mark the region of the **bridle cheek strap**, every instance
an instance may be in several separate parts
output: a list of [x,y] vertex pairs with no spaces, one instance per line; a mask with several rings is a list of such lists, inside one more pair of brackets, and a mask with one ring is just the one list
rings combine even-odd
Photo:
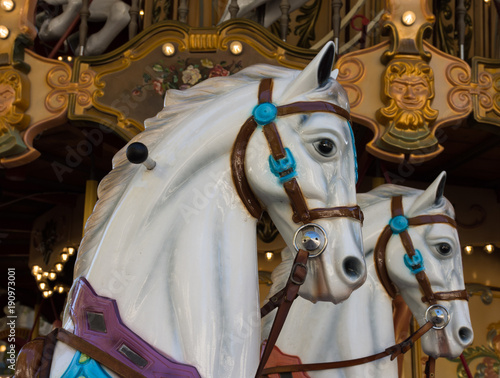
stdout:
[[[306,200],[294,175],[294,169],[288,159],[294,159],[288,156],[287,151],[283,146],[279,133],[274,122],[272,120],[261,126],[271,151],[271,155],[275,162],[284,166],[283,170],[278,171],[279,178],[288,197],[293,211],[293,222],[298,223],[308,223],[315,219],[338,217],[348,217],[363,222],[363,215],[359,206],[343,206],[328,208],[309,209]],[[245,174],[245,155],[249,140],[258,125],[255,116],[250,116],[241,128],[235,141],[231,157],[231,164],[233,180],[239,195],[243,203],[253,217],[260,219],[263,209],[259,201],[251,189]],[[312,102],[297,102],[275,107],[277,117],[295,114],[320,112],[337,114],[350,122],[350,114],[344,109],[331,103],[320,101]],[[262,79],[259,88],[258,98],[259,104],[272,104],[273,79]]]
[[[419,258],[408,232],[406,228],[400,232],[398,232],[408,257],[408,261],[413,262],[412,269],[415,269],[415,276],[423,293],[422,301],[431,305],[436,304],[438,300],[446,301],[455,300],[468,300],[468,293],[464,290],[460,290],[441,292],[433,292],[430,282],[422,266],[423,262],[419,262]],[[396,233],[388,224],[379,237],[374,250],[375,265],[378,277],[388,294],[394,299],[398,293],[397,289],[389,277],[385,261],[386,247],[391,236]],[[407,221],[407,227],[440,223],[449,225],[456,228],[456,221],[444,214],[438,214],[436,215],[423,215],[410,218],[405,218]],[[404,213],[402,203],[402,196],[392,197],[391,208],[392,220],[400,216],[404,217]]]

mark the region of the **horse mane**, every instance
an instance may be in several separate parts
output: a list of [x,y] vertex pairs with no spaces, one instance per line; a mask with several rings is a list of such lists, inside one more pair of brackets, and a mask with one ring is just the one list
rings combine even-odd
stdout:
[[164,102],[164,108],[154,117],[144,121],[145,130],[134,137],[115,155],[112,162],[113,168],[101,181],[98,188],[98,199],[93,212],[86,222],[84,236],[79,247],[78,258],[75,264],[74,273],[75,278],[86,273],[92,262],[93,256],[106,229],[107,224],[133,177],[142,165],[131,164],[126,157],[126,150],[129,144],[136,142],[142,142],[151,151],[174,130],[186,123],[185,119],[191,116],[194,109],[198,109],[213,101],[217,101],[219,96],[259,81],[264,78],[287,78],[292,80],[299,75],[300,71],[282,67],[260,64],[246,68],[231,76],[210,78],[190,88],[183,90],[167,90]]

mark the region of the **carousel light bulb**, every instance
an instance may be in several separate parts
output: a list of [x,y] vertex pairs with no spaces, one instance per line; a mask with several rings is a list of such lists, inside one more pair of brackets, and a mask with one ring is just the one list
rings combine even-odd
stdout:
[[61,272],[63,269],[63,264],[59,263],[55,264],[55,267],[56,271]]
[[176,50],[175,51],[175,46],[171,43],[164,43],[162,47],[162,51],[165,56],[170,56],[174,55]]
[[67,61],[70,62],[72,61],[72,57],[71,56],[67,56]]
[[1,344],[3,345],[0,345],[0,353],[4,353],[6,350],[7,349],[5,344]]
[[41,267],[37,265],[34,265],[32,268],[32,273],[35,277],[38,274],[41,269]]
[[42,273],[43,277],[47,278],[49,276],[49,272],[44,272]]
[[63,59],[63,57],[62,56],[58,56],[57,60],[58,59],[60,61],[64,60]]
[[73,255],[75,252],[75,248],[71,247],[69,247],[68,246],[67,251],[69,255]]
[[489,254],[493,253],[494,249],[495,249],[494,245],[490,244],[486,244],[488,245],[485,245],[484,250]]
[[42,290],[44,290],[47,286],[48,285],[44,282],[40,282],[39,284],[39,288]]
[[13,10],[15,5],[14,1],[12,0],[1,0],[0,4],[0,8],[4,10],[5,11],[9,12]]
[[40,273],[38,273],[37,275],[36,273],[36,277],[35,275],[37,281],[40,281],[43,277],[44,276]]
[[66,262],[68,259],[68,254],[66,253],[61,253],[61,258],[63,262]]
[[273,259],[274,255],[275,254],[271,251],[267,251],[265,254],[267,260],[269,261]]
[[57,289],[57,290],[59,293],[63,293],[65,290],[63,286],[59,286]]
[[239,55],[242,53],[243,49],[242,43],[238,41],[232,41],[230,45],[230,50],[233,55]]
[[49,277],[47,277],[51,280],[55,280],[57,278],[57,274],[55,272],[51,271],[50,273],[49,271]]
[[139,16],[144,16],[145,13],[144,10],[140,10],[139,14],[141,15]]
[[468,245],[464,247],[465,252],[467,255],[471,255],[473,252],[473,247],[469,245]]
[[416,16],[414,12],[410,11],[406,11],[402,16],[402,20],[403,24],[407,26],[411,26],[415,21],[416,20]]
[[43,296],[46,298],[50,297],[53,293],[51,290],[45,290],[47,291],[43,291]]
[[0,38],[3,39],[7,39],[10,33],[10,30],[4,25],[0,25]]

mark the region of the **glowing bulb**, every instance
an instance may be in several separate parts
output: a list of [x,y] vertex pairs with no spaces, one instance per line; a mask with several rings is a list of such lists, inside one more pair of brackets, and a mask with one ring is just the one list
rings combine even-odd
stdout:
[[42,290],[44,290],[47,286],[45,282],[40,282],[39,284],[39,288]]
[[38,273],[37,275],[36,273],[36,280],[39,281],[43,278],[42,274]]
[[46,279],[49,275],[49,273],[47,272],[43,272],[42,274]]
[[273,259],[274,255],[274,253],[270,251],[267,251],[265,254],[267,260],[269,261]]
[[62,253],[61,256],[62,261],[65,262],[68,260],[68,254],[66,253]]
[[0,345],[0,353],[2,353],[6,351],[6,349],[7,349],[5,344],[1,344],[3,345]]
[[72,61],[72,57],[70,56],[68,56],[67,59],[68,62],[71,62]]
[[144,16],[145,13],[144,10],[140,10],[139,14],[141,15],[139,16]]
[[464,247],[465,252],[467,255],[471,255],[473,252],[473,247],[469,245],[468,245]]
[[10,34],[10,30],[5,26],[4,25],[0,25],[0,37],[1,39],[5,39],[8,38],[9,34]]
[[58,59],[60,61],[64,60],[63,59],[63,57],[62,56],[58,56],[57,60]]
[[36,276],[37,274],[41,269],[41,267],[37,265],[34,265],[32,268],[32,274]]
[[175,46],[171,43],[165,43],[162,47],[162,51],[165,56],[171,56],[175,54]]
[[46,298],[50,297],[53,293],[51,290],[45,290],[47,291],[43,291],[43,296]]
[[63,264],[59,263],[55,264],[55,267],[56,271],[61,272],[63,269]]
[[490,244],[486,244],[488,245],[485,245],[484,250],[489,254],[493,253],[494,249],[495,249],[494,245]]
[[4,10],[5,11],[9,12],[13,10],[15,5],[14,1],[12,0],[1,0],[0,3],[0,8]]
[[59,293],[63,293],[64,291],[64,287],[63,286],[59,286],[57,289],[57,290]]
[[49,273],[49,279],[51,280],[55,280],[57,276],[57,275],[56,273],[52,271],[52,272]]
[[69,247],[68,246],[67,251],[69,255],[73,255],[75,252],[75,248],[71,247]]
[[233,55],[238,55],[242,53],[243,49],[242,43],[238,41],[233,41],[230,45],[230,50]]
[[411,11],[406,11],[402,16],[402,21],[404,25],[409,26],[410,26],[414,23],[416,19],[416,14]]

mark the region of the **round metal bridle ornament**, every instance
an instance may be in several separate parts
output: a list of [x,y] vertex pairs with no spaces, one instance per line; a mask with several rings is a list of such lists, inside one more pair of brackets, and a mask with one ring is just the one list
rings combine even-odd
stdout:
[[443,305],[434,304],[429,307],[426,311],[425,316],[426,321],[430,321],[434,324],[433,329],[441,329],[445,328],[448,324],[450,320],[450,315],[447,309]]
[[304,225],[297,229],[294,236],[293,242],[294,246],[297,251],[301,249],[309,252],[309,257],[315,257],[320,255],[325,249],[328,243],[327,235],[324,229],[320,226],[313,223],[309,223]]

